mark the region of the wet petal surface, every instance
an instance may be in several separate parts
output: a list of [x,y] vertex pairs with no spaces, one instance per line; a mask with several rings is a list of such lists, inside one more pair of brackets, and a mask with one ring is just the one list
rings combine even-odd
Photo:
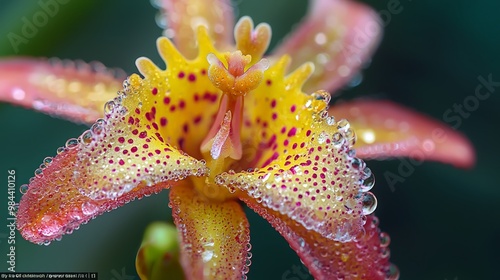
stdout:
[[214,41],[219,49],[228,47],[232,42],[232,34],[234,23],[233,11],[231,1],[227,0],[155,0],[160,6],[164,14],[163,16],[166,22],[166,28],[164,35],[174,40],[177,47],[184,55],[190,58],[194,58],[197,53],[197,46],[194,40],[197,28],[201,25],[205,26],[210,32],[210,36]]
[[348,82],[359,69],[363,62],[368,59],[379,42],[381,33],[381,23],[377,14],[370,8],[354,1],[336,0],[315,0],[310,2],[310,8],[308,14],[299,26],[273,53],[277,55],[289,54],[293,59],[292,68],[295,68],[308,61],[314,62],[316,70],[304,86],[306,91],[322,89],[334,92]]
[[412,157],[419,161],[428,160],[434,160],[452,164],[458,167],[469,168],[475,164],[475,155],[473,146],[465,136],[442,123],[409,109],[388,101],[366,100],[358,100],[339,104],[332,107],[329,112],[348,119],[358,135],[358,140],[355,146],[358,157],[366,159],[383,159],[393,157]]
[[103,116],[102,110],[105,102],[115,97],[121,88],[125,75],[123,71],[106,69],[105,65],[95,62],[88,64],[81,61],[61,61],[57,59],[48,60],[27,58],[11,58],[0,61],[0,74],[2,78],[0,82],[0,100],[30,108],[52,115],[62,117],[76,122],[91,123]]
[[356,137],[346,120],[336,120],[327,114],[326,109],[330,96],[327,92],[319,91],[308,96],[301,91],[301,86],[312,70],[312,65],[306,64],[284,78],[288,59],[284,56],[279,62],[269,68],[265,73],[264,80],[260,86],[246,97],[246,116],[242,138],[243,144],[243,155],[241,165],[253,169],[236,173],[231,171],[217,176],[215,182],[228,187],[233,191],[239,190],[254,198],[263,206],[283,214],[306,228],[317,232],[327,238],[342,241],[351,240],[362,228],[364,215],[371,213],[376,208],[376,200],[372,194],[367,192],[373,185],[373,176],[362,161],[354,157],[351,149]]
[[241,206],[235,201],[228,201],[220,203],[208,201],[200,196],[195,189],[188,185],[177,185],[170,190],[170,197],[174,219],[179,232],[179,236],[181,243],[181,262],[184,268],[186,278],[195,280],[204,279],[246,279],[245,275],[248,271],[250,246],[249,225]]
[[274,211],[264,208],[252,199],[244,199],[247,205],[271,223],[271,224],[288,242],[293,250],[296,251],[302,261],[306,266],[315,279],[322,280],[340,279],[351,280],[357,279],[374,280],[397,280],[399,277],[399,272],[397,268],[389,262],[390,252],[388,246],[390,242],[389,236],[378,229],[378,219],[372,215],[368,216],[362,232],[356,237],[356,240],[349,242],[339,242],[328,239],[297,224],[293,220]]

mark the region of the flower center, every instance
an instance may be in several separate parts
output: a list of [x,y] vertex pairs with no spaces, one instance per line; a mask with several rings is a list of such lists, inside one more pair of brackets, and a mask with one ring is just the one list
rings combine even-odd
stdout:
[[[250,55],[243,55],[241,51],[237,51],[224,54],[224,62],[220,60],[213,54],[209,54],[207,58],[210,65],[208,69],[208,76],[211,82],[222,92],[222,96],[217,114],[213,124],[201,145],[200,150],[210,169],[210,175],[205,179],[204,188],[221,188],[215,185],[215,176],[223,172],[228,170],[229,166],[236,160],[240,160],[242,156],[241,131],[243,116],[244,96],[260,85],[264,75],[264,71],[269,67],[266,58],[251,66],[252,59]],[[222,199],[227,198],[229,193],[225,189],[221,192],[216,192],[215,198]],[[215,193],[214,189],[209,193]]]
[[264,72],[269,66],[268,60],[261,58],[269,43],[270,31],[268,25],[262,25],[253,30],[253,24],[249,18],[242,18],[235,28],[235,36],[238,50],[230,53],[224,53],[221,58],[212,53],[206,56],[209,64],[208,77],[214,86],[223,93],[215,119],[208,133],[201,144],[200,150],[210,169],[210,175],[204,180],[194,180],[198,189],[203,188],[202,192],[210,198],[223,200],[232,196],[227,189],[217,185],[215,181],[216,176],[228,170],[232,163],[242,158],[241,128],[242,126],[244,99],[247,94],[258,87],[263,80]]

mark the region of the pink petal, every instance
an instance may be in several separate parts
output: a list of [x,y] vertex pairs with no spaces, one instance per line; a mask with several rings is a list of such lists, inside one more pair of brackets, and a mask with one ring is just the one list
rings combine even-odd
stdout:
[[249,225],[243,210],[237,201],[230,200],[222,202],[210,201],[200,195],[192,186],[186,184],[174,186],[170,192],[170,199],[175,223],[178,229],[181,246],[181,263],[184,269],[186,278],[194,280],[213,279],[246,279],[245,275],[248,271],[250,243]]
[[0,101],[8,102],[37,110],[45,113],[62,117],[77,122],[92,123],[97,119],[103,116],[102,110],[105,102],[112,99],[120,88],[125,75],[121,71],[117,72],[106,69],[102,64],[96,63],[87,64],[81,61],[60,61],[56,59],[50,60],[27,58],[8,58],[0,61]]
[[225,49],[228,45],[232,43],[234,22],[232,5],[230,0],[157,0],[158,4],[160,5],[165,18],[167,27],[164,33],[165,37],[173,38],[176,45],[180,52],[189,58],[194,58],[198,52],[196,41],[194,40],[198,25],[205,25],[210,32],[210,36],[215,43],[216,49]]
[[[296,251],[302,261],[316,280],[322,280],[341,279],[348,280],[352,279],[387,280],[397,280],[400,276],[397,268],[389,262],[390,252],[388,248],[390,240],[387,234],[381,233],[378,227],[378,219],[372,215],[367,216],[366,224],[364,226],[364,234],[360,233],[354,241],[346,242],[339,242],[328,239],[315,232],[306,229],[289,218],[274,211],[264,208],[258,203],[251,199],[243,199],[247,204],[251,208],[271,223],[271,224],[288,242],[291,248]],[[284,279],[289,276],[284,274]]]
[[379,159],[389,157],[409,157],[419,160],[433,160],[451,164],[464,168],[471,168],[475,162],[475,154],[473,146],[464,135],[445,124],[388,101],[372,100],[357,100],[336,105],[328,110],[337,118],[347,118],[358,136],[355,147],[358,157],[366,159]]
[[333,92],[340,88],[356,74],[363,62],[370,57],[380,40],[381,34],[381,21],[377,14],[369,7],[349,0],[315,0],[310,3],[309,12],[298,28],[274,51],[273,55],[289,54],[292,58],[292,69],[308,61],[314,62],[316,69],[314,73],[305,85],[304,92],[310,92],[320,89],[324,89]]
[[105,119],[100,119],[77,139],[69,139],[65,148],[61,148],[55,158],[47,158],[41,167],[35,171],[36,177],[30,181],[27,192],[21,199],[18,216],[18,228],[25,239],[37,243],[48,242],[76,229],[83,223],[106,211],[116,208],[134,198],[158,191],[169,186],[167,182],[182,180],[188,176],[206,176],[207,170],[204,162],[194,159],[164,142],[162,137],[147,123],[138,109],[142,104],[141,100],[146,101],[139,93],[131,94],[132,89],[128,87],[127,94],[123,94],[107,104]]

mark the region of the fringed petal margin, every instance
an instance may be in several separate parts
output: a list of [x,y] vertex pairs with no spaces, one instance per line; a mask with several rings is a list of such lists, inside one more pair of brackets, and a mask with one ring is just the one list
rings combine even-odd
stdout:
[[73,138],[67,141],[65,147],[58,150],[58,155],[53,158],[46,158],[40,168],[35,171],[35,176],[28,185],[23,186],[23,190],[28,192],[21,198],[18,216],[18,228],[25,239],[35,243],[46,243],[76,229],[79,225],[104,212],[115,208],[137,197],[155,192],[168,187],[168,182],[181,180],[189,176],[206,176],[207,170],[204,163],[184,154],[162,141],[160,136],[154,134],[138,120],[129,122],[127,117],[138,101],[135,95],[124,95],[107,104],[106,119],[100,119],[77,139]]
[[293,58],[291,68],[294,69],[308,61],[314,62],[316,70],[304,86],[304,91],[309,92],[314,90],[323,89],[333,92],[341,87],[355,75],[366,59],[370,57],[380,40],[381,34],[381,21],[378,15],[369,7],[349,0],[315,0],[310,2],[310,8],[306,17],[299,26],[272,54],[279,56],[287,54]]
[[106,101],[113,99],[121,88],[126,73],[120,70],[110,70],[98,62],[87,63],[80,61],[75,61],[52,59],[48,60],[29,58],[8,58],[0,61],[0,100],[19,105],[76,122],[90,124],[103,116],[102,110]]
[[333,116],[349,119],[351,126],[356,132],[358,137],[355,146],[357,156],[364,159],[384,159],[390,157],[409,157],[419,161],[428,160],[433,160],[451,164],[458,167],[471,168],[475,162],[475,154],[473,146],[467,138],[459,132],[444,124],[418,113],[388,101],[376,100],[357,100],[334,105],[329,111]]
[[187,184],[180,184],[173,187],[170,192],[170,201],[173,211],[174,221],[178,229],[181,245],[181,263],[185,272],[186,279],[194,280],[211,279],[246,279],[250,258],[249,225],[243,210],[237,201],[213,202],[207,200],[200,196],[192,186]]
[[389,236],[378,229],[378,219],[372,215],[367,216],[364,232],[360,233],[355,240],[348,242],[339,242],[328,239],[315,232],[306,229],[289,218],[274,211],[264,208],[252,199],[243,198],[244,202],[252,209],[268,221],[288,242],[291,247],[298,255],[315,279],[320,280],[342,279],[347,280],[398,280],[399,272],[396,266],[392,265],[389,261],[390,252],[388,246],[390,242]]
[[210,36],[216,44],[217,49],[222,50],[227,49],[232,42],[234,21],[232,3],[228,0],[155,0],[161,9],[166,22],[166,28],[164,34],[166,37],[173,38],[175,44],[182,54],[189,58],[193,58],[198,54],[198,49],[195,39],[196,31],[199,25],[205,25],[210,32]]

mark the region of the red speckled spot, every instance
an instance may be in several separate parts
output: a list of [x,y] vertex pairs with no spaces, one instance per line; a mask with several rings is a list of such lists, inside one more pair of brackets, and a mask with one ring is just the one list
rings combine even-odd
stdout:
[[290,109],[290,110],[292,113],[296,111],[296,105],[292,105]]
[[271,102],[271,108],[275,108],[277,103],[275,99],[274,98]]
[[185,101],[184,100],[180,100],[179,103],[179,107],[180,109],[184,109],[186,105]]
[[170,97],[165,97],[163,100],[164,104],[168,104],[167,105],[169,104],[171,100]]
[[155,95],[158,93],[158,89],[156,87],[152,89],[152,94]]
[[190,75],[189,73],[188,80],[191,82],[195,82],[196,81],[196,77],[195,74],[191,73]]
[[182,79],[185,75],[185,73],[181,71],[181,72],[178,73],[178,78]]
[[167,119],[165,117],[161,117],[160,120],[160,125],[163,127],[167,125]]

